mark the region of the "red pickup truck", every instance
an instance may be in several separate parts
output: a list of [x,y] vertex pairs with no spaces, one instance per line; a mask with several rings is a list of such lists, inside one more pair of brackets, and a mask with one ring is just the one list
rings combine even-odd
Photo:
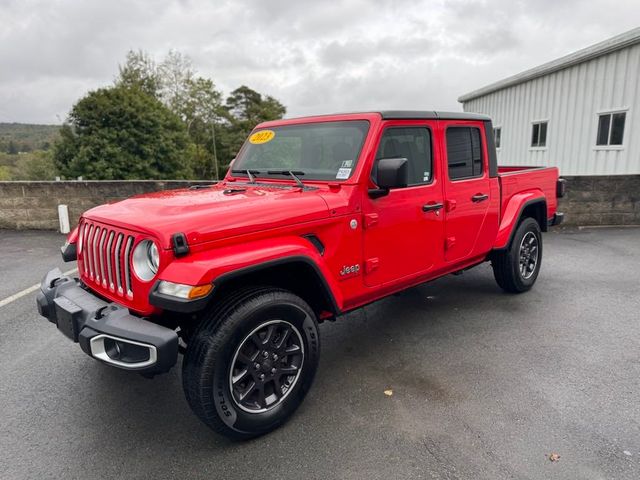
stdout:
[[557,198],[563,195],[564,185],[556,168],[498,167],[491,120],[483,115],[426,111],[387,111],[281,120],[258,125],[245,142],[224,179],[217,184],[143,195],[87,210],[61,250],[66,261],[77,260],[79,278],[66,277],[57,268],[46,275],[37,298],[38,311],[93,358],[110,365],[149,376],[168,371],[183,352],[182,372],[185,395],[196,416],[216,431],[237,440],[263,434],[282,424],[298,407],[312,383],[320,354],[319,322],[329,320],[401,290],[490,261],[498,284],[506,292],[520,293],[532,288],[541,269],[543,232],[564,218],[557,211]]

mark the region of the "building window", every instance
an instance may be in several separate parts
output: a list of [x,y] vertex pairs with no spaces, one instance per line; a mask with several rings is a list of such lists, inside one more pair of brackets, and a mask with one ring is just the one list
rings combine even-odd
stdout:
[[494,133],[494,137],[495,149],[499,149],[501,145],[501,127],[494,127],[493,131]]
[[618,145],[622,145],[623,141],[625,122],[626,116],[626,112],[613,112],[599,115],[599,119],[596,145],[601,146]]
[[544,121],[545,122],[534,122],[532,130],[532,138],[531,147],[546,147],[547,127],[548,122]]
[[449,179],[455,180],[482,176],[483,168],[482,148],[480,131],[478,128],[464,127],[449,127],[446,132],[446,136]]

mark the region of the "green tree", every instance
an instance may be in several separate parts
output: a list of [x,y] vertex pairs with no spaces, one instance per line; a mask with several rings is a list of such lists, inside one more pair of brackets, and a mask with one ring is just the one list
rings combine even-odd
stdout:
[[191,59],[187,56],[175,50],[170,50],[158,67],[158,72],[161,84],[161,88],[159,92],[159,97],[174,113],[181,114],[184,109],[194,77]]
[[141,50],[135,51],[131,50],[127,54],[124,64],[119,66],[119,74],[115,82],[116,86],[139,89],[148,94],[155,97],[159,96],[162,89],[162,79],[155,61],[145,52]]
[[181,116],[186,125],[189,135],[195,146],[193,150],[192,165],[194,176],[198,178],[220,178],[220,168],[217,158],[216,145],[214,141],[217,132],[220,128],[219,124],[226,112],[222,105],[222,94],[216,89],[212,80],[200,77],[188,79],[181,105]]
[[252,89],[246,86],[242,86],[232,91],[226,101],[227,109],[236,122],[245,122],[253,126],[263,121],[274,120],[282,118],[286,112],[286,108],[281,103],[271,96],[264,96]]
[[286,107],[273,97],[263,95],[246,86],[241,86],[232,92],[226,100],[227,120],[219,136],[219,148],[221,160],[227,164],[235,157],[250,131],[259,123],[282,118],[286,112]]
[[137,88],[160,100],[175,113],[179,114],[183,108],[183,103],[187,95],[190,81],[194,79],[194,74],[190,58],[174,50],[170,50],[163,60],[158,64],[147,52],[141,50],[135,51],[131,50],[127,54],[124,64],[119,66],[119,73],[115,80],[115,85],[130,88]]
[[64,176],[73,178],[81,175],[89,179],[145,179],[160,178],[165,179],[182,178],[190,174],[189,168],[184,159],[188,138],[185,127],[178,116],[167,109],[160,101],[134,85],[130,86],[120,85],[91,92],[74,105],[68,119],[69,124],[62,127],[59,140],[54,147],[54,162],[59,172]]
[[18,156],[20,157],[16,163],[15,171],[13,178],[17,180],[53,180],[57,174],[57,171],[51,153],[46,151],[35,151],[31,153]]
[[191,144],[187,149],[187,159],[196,178],[218,178],[236,154],[250,131],[260,122],[282,118],[286,111],[285,107],[277,100],[270,96],[265,96],[246,86],[242,86],[233,91],[223,105],[221,92],[217,90],[213,81],[196,75],[189,57],[176,51],[172,50],[158,63],[144,51],[130,51],[115,81],[116,86],[141,90],[159,100],[181,119],[186,128]]

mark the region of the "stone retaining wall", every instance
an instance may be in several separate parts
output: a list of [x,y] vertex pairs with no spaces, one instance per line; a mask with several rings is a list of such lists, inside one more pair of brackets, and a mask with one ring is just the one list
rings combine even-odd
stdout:
[[[60,203],[68,205],[70,221],[73,228],[80,214],[93,206],[147,192],[188,187],[193,184],[212,183],[201,181],[82,181],[36,182],[23,181],[11,182],[0,182],[0,228],[17,229],[38,229],[57,230],[59,226],[57,207]],[[565,177],[567,181],[567,195],[560,203],[560,210],[565,213],[566,225],[578,226],[601,225],[640,225],[640,175],[625,175],[623,176],[583,176]]]
[[560,202],[560,211],[565,212],[566,225],[577,226],[614,225],[640,225],[640,175],[612,175],[610,176],[570,176],[564,177],[567,182],[567,194]]
[[62,204],[68,205],[71,228],[75,226],[81,214],[88,209],[104,203],[148,192],[181,188],[192,185],[213,182],[168,180],[164,181],[30,181],[0,182],[0,228],[11,229],[36,229],[59,230],[59,223],[57,205]]

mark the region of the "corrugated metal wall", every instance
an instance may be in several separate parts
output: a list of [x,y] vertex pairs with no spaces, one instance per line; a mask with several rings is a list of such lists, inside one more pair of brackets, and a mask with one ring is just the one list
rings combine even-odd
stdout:
[[[495,126],[502,127],[501,147],[498,152],[499,163],[503,165],[527,165],[558,166],[563,175],[618,174],[640,174],[640,53],[640,45],[635,45],[562,70],[465,102],[463,106],[465,111],[487,114],[493,118]],[[627,109],[623,143],[622,147],[595,147],[599,112],[617,109]],[[531,148],[532,122],[537,120],[548,120],[547,147],[542,149]]]

